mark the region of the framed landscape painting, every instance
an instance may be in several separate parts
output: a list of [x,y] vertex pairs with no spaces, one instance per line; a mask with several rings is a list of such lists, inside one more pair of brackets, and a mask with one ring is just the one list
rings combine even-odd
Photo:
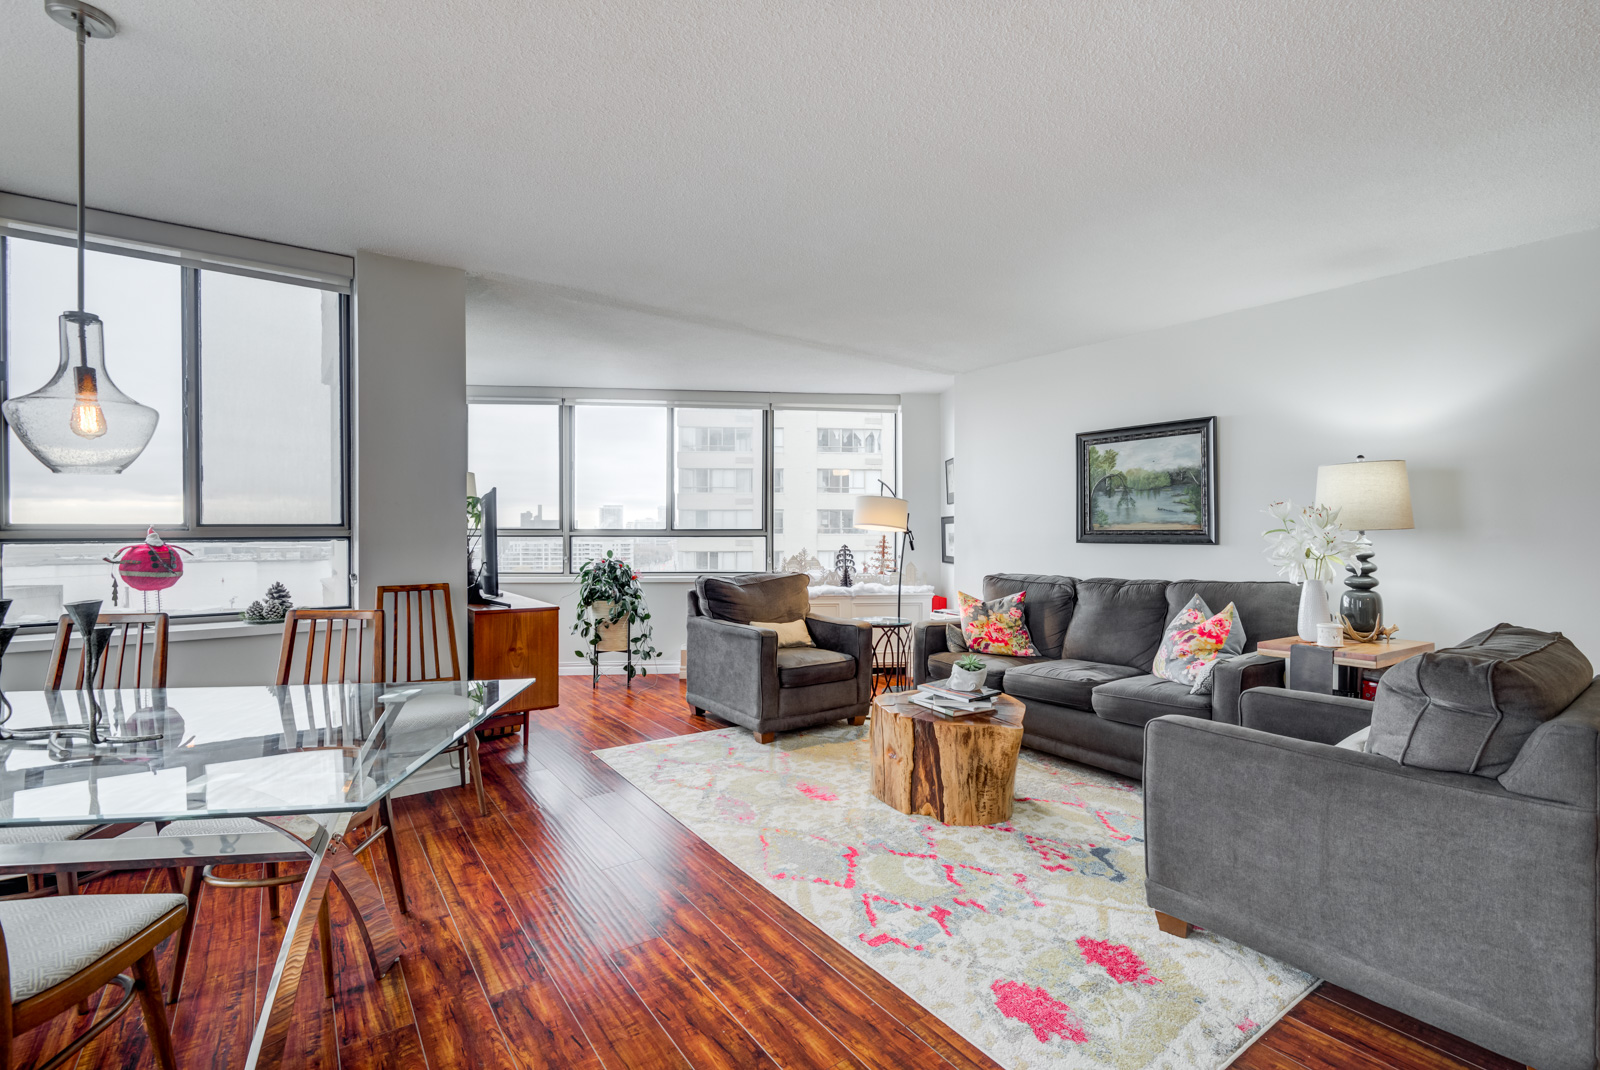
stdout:
[[1077,434],[1077,542],[1108,543],[1217,543],[1216,417],[1208,417]]

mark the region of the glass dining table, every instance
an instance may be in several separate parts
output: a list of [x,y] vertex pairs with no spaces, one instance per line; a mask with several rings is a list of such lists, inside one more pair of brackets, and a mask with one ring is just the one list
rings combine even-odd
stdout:
[[[0,717],[0,828],[37,829],[37,841],[0,844],[0,874],[35,874],[228,864],[230,859],[291,858],[307,861],[245,1066],[279,1066],[306,955],[330,887],[338,887],[352,907],[375,975],[383,975],[399,961],[401,942],[381,893],[344,838],[355,819],[378,806],[408,777],[464,736],[476,745],[474,728],[504,708],[534,681],[521,679],[411,684],[328,684],[4,693]],[[184,836],[180,824],[161,835],[55,840],[49,826],[110,826],[217,818],[254,818],[262,822],[261,833]]]

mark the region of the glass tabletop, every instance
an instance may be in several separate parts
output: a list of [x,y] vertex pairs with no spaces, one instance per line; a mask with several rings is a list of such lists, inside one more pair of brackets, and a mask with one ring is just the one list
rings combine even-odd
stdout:
[[[0,728],[12,738],[0,739],[0,827],[364,811],[432,758],[509,703],[534,681],[520,679],[387,685],[349,684],[105,690],[7,692],[11,715]],[[160,737],[140,742],[114,743],[118,737]],[[95,710],[96,735],[109,743],[86,737]]]

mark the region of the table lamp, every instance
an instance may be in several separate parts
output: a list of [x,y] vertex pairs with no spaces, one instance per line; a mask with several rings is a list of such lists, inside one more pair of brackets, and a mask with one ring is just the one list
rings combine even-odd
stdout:
[[[1365,532],[1380,530],[1404,530],[1414,528],[1406,462],[1402,460],[1367,461],[1359,454],[1356,462],[1318,467],[1315,500],[1319,505],[1338,509],[1341,526]],[[1375,565],[1371,564],[1372,550],[1356,554],[1357,565],[1348,566],[1347,590],[1340,599],[1340,612],[1350,630],[1359,637],[1372,638],[1382,626],[1382,598],[1376,591]]]

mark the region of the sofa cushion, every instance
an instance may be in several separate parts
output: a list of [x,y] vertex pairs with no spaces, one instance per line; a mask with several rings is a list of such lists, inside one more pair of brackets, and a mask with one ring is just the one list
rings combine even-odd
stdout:
[[[972,653],[986,663],[987,671],[985,686],[993,688],[1001,688],[1005,673],[1011,668],[1038,663],[1045,660],[1041,658],[1029,658]],[[950,651],[944,651],[928,656],[929,681],[948,679],[956,660],[966,654]]]
[[778,648],[776,656],[780,688],[808,687],[813,685],[853,679],[856,674],[856,659],[843,653],[815,647]]
[[1295,584],[1282,581],[1207,581],[1187,579],[1170,582],[1166,594],[1170,619],[1197,594],[1212,608],[1234,602],[1239,622],[1244,626],[1246,637],[1244,652],[1255,651],[1258,640],[1297,635],[1300,588]]
[[1128,665],[1148,674],[1163,634],[1164,627],[1175,611],[1169,612],[1166,594],[1167,581],[1095,578],[1075,581],[1076,605],[1067,630],[1060,655],[1062,659]]
[[1211,696],[1207,694],[1192,694],[1188,686],[1145,673],[1136,676],[1113,681],[1095,688],[1092,694],[1093,711],[1101,718],[1125,724],[1142,727],[1148,721],[1164,715],[1179,714],[1210,719],[1211,712]]
[[1496,777],[1508,770],[1528,737],[1542,724],[1558,716],[1591,684],[1592,668],[1586,657],[1564,636],[1501,623],[1451,648],[1421,655],[1396,664],[1384,674],[1374,704],[1369,752],[1383,755],[1407,766]]
[[762,573],[728,576],[700,576],[695,583],[703,612],[714,619],[749,625],[754,620],[784,622],[804,619],[809,609],[809,577],[799,573]]
[[1043,701],[1087,711],[1092,710],[1091,693],[1096,686],[1113,681],[1139,675],[1139,670],[1130,667],[1073,660],[1057,660],[1019,666],[1006,671],[1003,680],[1003,689],[1007,694],[1020,698]]
[[1024,591],[1024,620],[1035,647],[1042,656],[1060,657],[1061,645],[1068,629],[1076,604],[1076,579],[1067,576],[1024,574],[992,574],[984,577],[983,594],[985,601]]

